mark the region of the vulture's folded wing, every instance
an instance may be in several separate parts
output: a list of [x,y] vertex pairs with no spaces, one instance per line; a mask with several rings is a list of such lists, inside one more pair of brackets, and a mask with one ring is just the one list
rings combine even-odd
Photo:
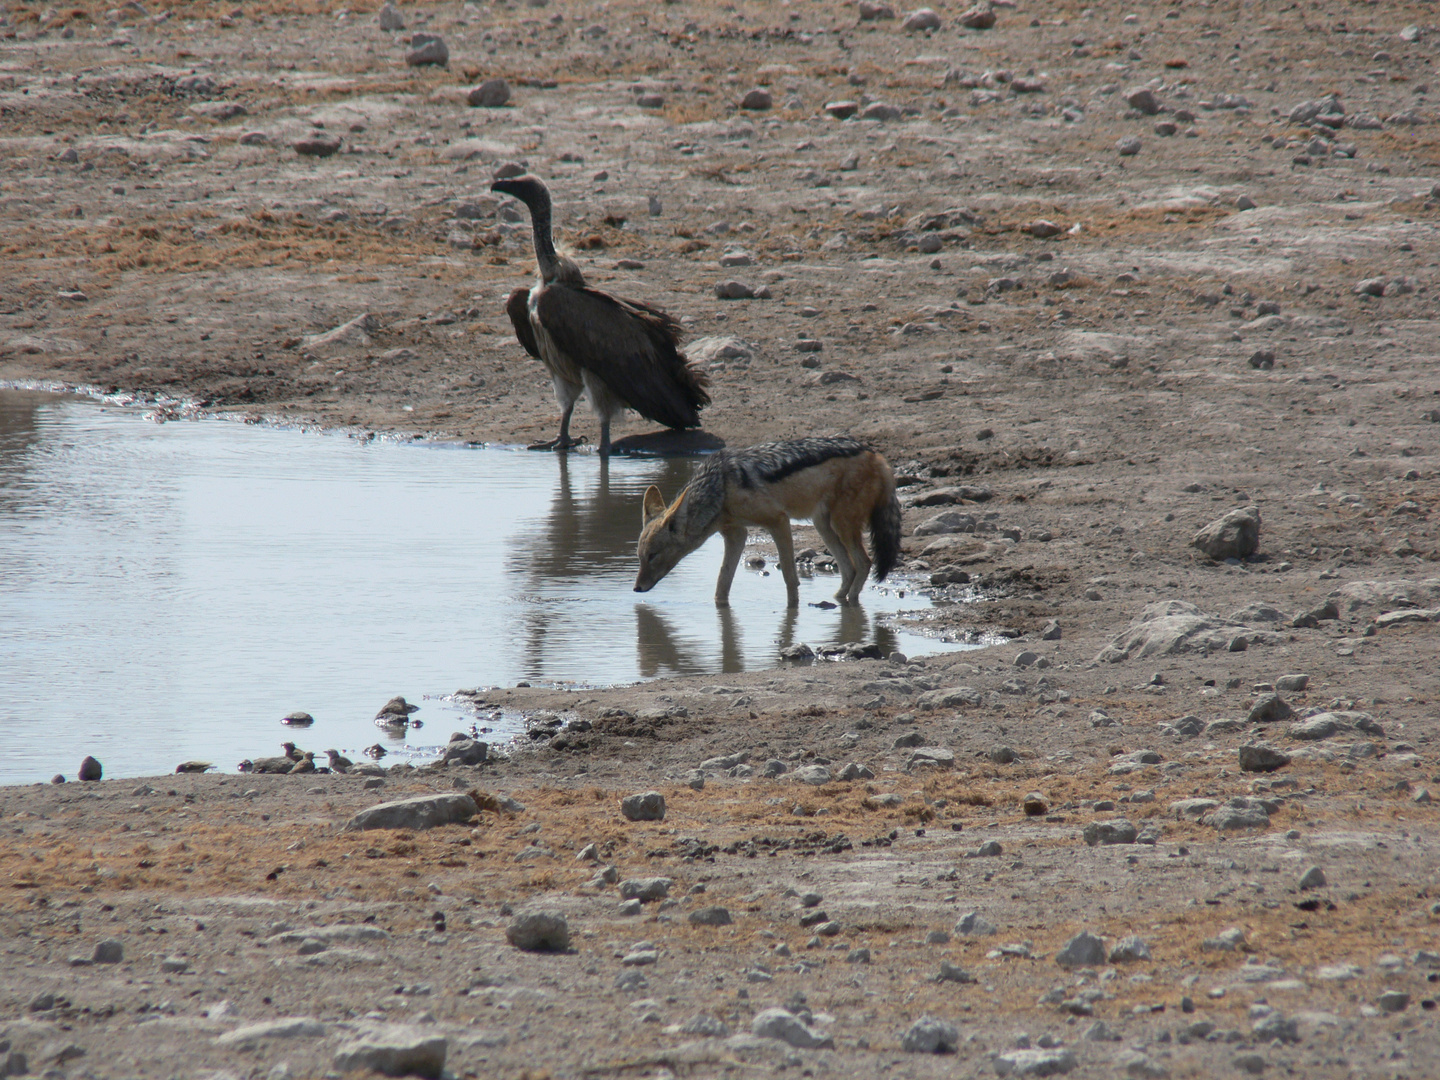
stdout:
[[517,338],[527,352],[533,357],[540,358],[540,351],[530,321],[528,302],[530,289],[520,288],[513,291],[506,304],[506,310],[514,326]]
[[664,312],[644,304],[620,299],[590,288],[552,287],[542,289],[537,304],[537,318],[556,347],[574,363],[602,379],[616,396],[644,417],[673,428],[698,427],[700,409],[709,403],[705,375],[690,366],[678,349],[680,325]]

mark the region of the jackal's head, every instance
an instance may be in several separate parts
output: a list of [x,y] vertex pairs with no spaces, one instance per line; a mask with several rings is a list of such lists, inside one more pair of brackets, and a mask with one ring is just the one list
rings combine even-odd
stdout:
[[691,548],[687,546],[681,531],[679,510],[686,496],[683,492],[673,506],[668,507],[658,487],[651,485],[645,492],[642,510],[642,529],[637,548],[639,567],[634,592],[647,592],[666,576]]

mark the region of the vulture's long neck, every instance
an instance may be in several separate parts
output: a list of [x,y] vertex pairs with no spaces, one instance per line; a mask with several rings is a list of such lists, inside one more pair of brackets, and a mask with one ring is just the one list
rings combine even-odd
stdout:
[[554,246],[552,232],[552,208],[548,192],[538,192],[535,199],[529,206],[532,219],[532,230],[539,271],[543,282],[550,283],[559,276],[561,261]]

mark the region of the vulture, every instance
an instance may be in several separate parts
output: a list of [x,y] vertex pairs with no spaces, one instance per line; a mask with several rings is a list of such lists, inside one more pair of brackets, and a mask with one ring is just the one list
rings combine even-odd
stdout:
[[578,263],[556,252],[552,235],[552,202],[546,184],[532,175],[496,180],[490,190],[513,196],[529,208],[540,281],[534,287],[514,290],[506,306],[520,344],[549,370],[562,414],[558,438],[529,448],[564,450],[576,444],[569,434],[570,417],[581,394],[586,394],[601,424],[600,454],[610,454],[610,423],[627,407],[653,421],[675,429],[699,427],[699,410],[709,404],[708,378],[677,349],[682,331],[678,321],[652,305],[617,297],[586,285]]

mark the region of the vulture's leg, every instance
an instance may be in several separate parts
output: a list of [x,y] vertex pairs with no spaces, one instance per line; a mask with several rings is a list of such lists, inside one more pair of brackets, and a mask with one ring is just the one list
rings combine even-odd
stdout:
[[608,416],[601,418],[601,437],[598,452],[602,457],[607,457],[611,451],[610,426],[610,420]]
[[583,388],[563,382],[558,376],[553,379],[557,400],[562,408],[561,424],[558,437],[554,440],[530,444],[527,448],[531,450],[545,450],[564,451],[579,444],[580,440],[570,438],[569,427],[575,405]]

